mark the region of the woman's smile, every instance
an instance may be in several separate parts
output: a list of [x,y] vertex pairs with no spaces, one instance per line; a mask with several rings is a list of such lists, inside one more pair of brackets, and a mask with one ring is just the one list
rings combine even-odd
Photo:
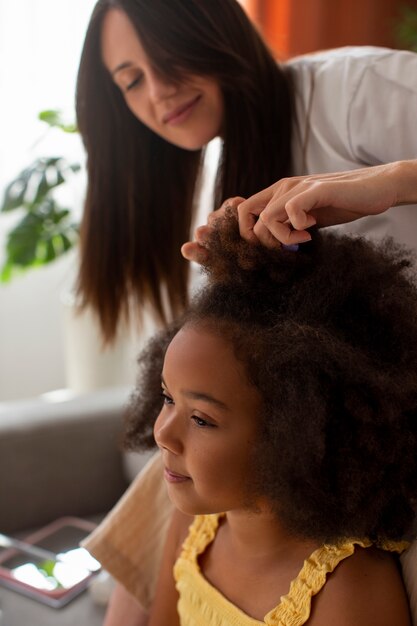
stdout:
[[196,106],[200,100],[203,95],[199,94],[197,96],[187,101],[186,103],[179,106],[164,115],[162,120],[164,124],[178,125],[186,121],[193,111]]

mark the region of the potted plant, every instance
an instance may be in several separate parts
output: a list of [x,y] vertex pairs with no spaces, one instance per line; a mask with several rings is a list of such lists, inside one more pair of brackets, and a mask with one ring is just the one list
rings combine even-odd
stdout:
[[[74,163],[61,156],[45,156],[37,158],[7,184],[0,210],[3,214],[15,211],[19,213],[18,220],[6,235],[5,260],[0,272],[0,283],[6,283],[24,271],[50,263],[59,258],[78,244],[79,212],[66,206],[59,191],[81,168],[80,163]],[[110,346],[104,345],[96,319],[90,310],[81,307],[71,285],[59,293],[63,309],[63,337],[67,388],[80,393],[103,387],[133,384],[134,360],[130,330],[122,327],[116,342]],[[66,133],[77,133],[75,125],[65,123],[59,111],[50,110],[41,112],[38,117],[48,126],[46,133],[52,128],[57,128]]]
[[[75,246],[78,240],[78,224],[74,219],[72,210],[61,204],[56,197],[55,190],[81,169],[80,163],[71,163],[62,156],[37,157],[31,164],[20,172],[6,187],[0,212],[20,211],[21,217],[7,235],[5,249],[5,260],[0,273],[0,282],[9,282],[14,275],[28,269],[44,265],[53,261]],[[66,133],[77,133],[75,124],[68,124],[63,121],[59,111],[51,110],[41,112],[38,117],[51,128],[58,128]]]

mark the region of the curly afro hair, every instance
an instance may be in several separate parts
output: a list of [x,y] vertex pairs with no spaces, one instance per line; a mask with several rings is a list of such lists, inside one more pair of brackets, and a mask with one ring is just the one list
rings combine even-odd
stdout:
[[208,281],[183,317],[152,341],[139,360],[141,368],[139,383],[128,412],[125,444],[132,449],[154,446],[152,428],[162,405],[160,378],[165,350],[173,336],[183,324],[203,324],[232,342],[237,358],[244,363],[250,381],[259,391],[263,404],[259,420],[259,436],[254,446],[253,493],[267,496],[281,521],[296,535],[331,542],[348,537],[368,537],[377,543],[413,537],[417,492],[417,291],[411,276],[412,261],[408,253],[388,240],[380,248],[364,240],[313,232],[313,240],[295,252],[284,248],[273,250],[247,243],[240,238],[235,216],[230,214],[216,226],[209,243]]

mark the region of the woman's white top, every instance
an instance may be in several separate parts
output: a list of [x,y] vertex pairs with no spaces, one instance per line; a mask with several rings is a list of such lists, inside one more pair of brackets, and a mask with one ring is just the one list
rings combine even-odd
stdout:
[[[407,51],[367,46],[338,48],[301,56],[287,62],[294,88],[295,106],[292,143],[292,171],[294,175],[315,174],[349,170],[401,160],[417,158],[417,54]],[[379,216],[366,217],[348,224],[330,228],[339,232],[363,235],[377,240],[389,236],[415,250],[417,256],[417,205],[408,205],[392,209]],[[212,191],[221,144],[220,139],[215,139],[207,146],[203,182],[195,225],[205,224],[212,207]],[[191,290],[200,283],[200,275],[198,266],[192,263]]]
[[[293,157],[293,173],[297,175],[333,172],[360,168],[400,160],[417,158],[417,53],[373,47],[346,47],[298,57],[288,62],[295,91],[295,114],[292,153]],[[367,217],[343,226],[332,227],[342,232],[362,234],[377,239],[388,236],[417,250],[417,205],[394,208],[379,216]]]

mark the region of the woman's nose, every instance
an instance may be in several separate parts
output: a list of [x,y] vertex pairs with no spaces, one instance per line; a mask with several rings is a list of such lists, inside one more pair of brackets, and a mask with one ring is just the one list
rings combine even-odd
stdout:
[[178,89],[178,85],[157,71],[153,69],[151,69],[148,74],[148,81],[149,97],[153,102],[157,102],[171,97],[175,95]]
[[154,438],[159,448],[163,448],[177,455],[181,454],[183,446],[182,444],[181,435],[178,422],[178,417],[172,407],[167,416],[167,409],[162,409],[155,422],[154,427]]

